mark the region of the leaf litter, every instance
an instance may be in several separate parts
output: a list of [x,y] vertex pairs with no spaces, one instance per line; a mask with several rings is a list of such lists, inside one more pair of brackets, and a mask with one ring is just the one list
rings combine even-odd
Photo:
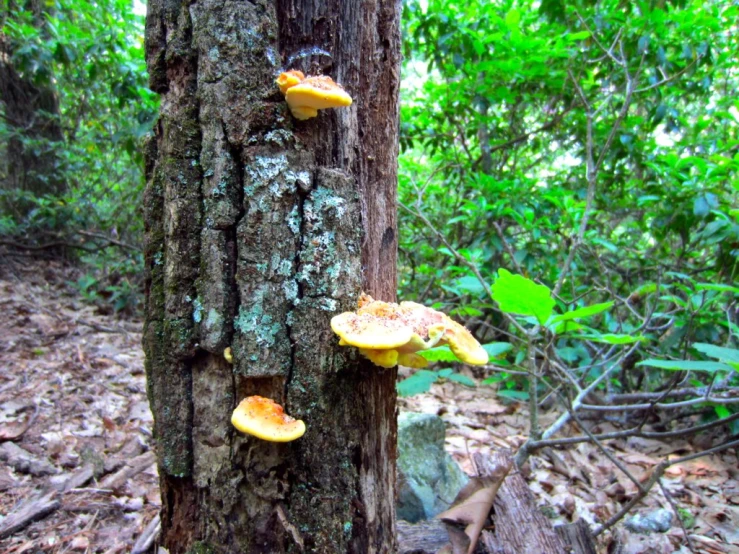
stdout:
[[[622,519],[611,531],[598,536],[598,551],[625,554],[691,552],[685,534],[689,535],[693,552],[739,554],[739,463],[736,450],[726,451],[669,467],[662,479],[664,488],[679,512],[685,532],[674,514],[672,526],[668,532],[644,535],[625,530]],[[545,448],[533,455],[521,472],[535,496],[539,507],[554,525],[574,523],[582,518],[593,528],[615,514],[638,493],[637,486],[624,474],[592,443],[580,443],[564,448]],[[528,427],[528,407],[526,403],[510,401],[499,396],[494,388],[479,384],[475,389],[449,381],[434,384],[428,393],[399,399],[400,410],[438,414],[446,422],[446,448],[467,474],[475,476],[472,453],[488,454],[501,448],[517,449],[525,440]],[[728,437],[726,431],[716,428],[691,439],[676,438],[666,441],[634,437],[603,442],[621,463],[644,485],[662,459],[685,456],[725,442]],[[647,514],[661,508],[674,511],[670,501],[658,485],[624,518],[639,513]],[[604,433],[619,430],[613,423],[587,421],[593,432]],[[541,413],[540,422],[545,429],[560,413],[556,410]],[[580,436],[576,427],[572,424],[557,436]],[[680,423],[686,427],[700,423],[696,416]],[[471,378],[481,376],[464,369]],[[401,377],[408,375],[408,370],[401,369]],[[657,430],[647,424],[645,431]]]
[[70,284],[79,278],[79,270],[57,262],[36,262],[27,266],[4,264],[0,279],[0,400],[0,515],[0,552],[11,554],[25,552],[130,552],[143,530],[158,513],[161,505],[151,437],[152,416],[148,408],[141,344],[142,320],[121,318],[100,313],[96,307],[83,302]]

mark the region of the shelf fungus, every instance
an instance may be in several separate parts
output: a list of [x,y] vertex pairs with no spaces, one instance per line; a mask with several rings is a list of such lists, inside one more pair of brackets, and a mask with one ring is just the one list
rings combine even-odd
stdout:
[[270,399],[259,396],[250,396],[241,401],[232,414],[231,421],[235,428],[242,432],[270,442],[289,442],[302,437],[306,430],[306,426],[302,420],[297,420],[284,413],[283,407]]
[[305,76],[301,71],[291,70],[280,74],[276,82],[285,97],[292,114],[296,119],[305,120],[317,116],[319,109],[324,109],[351,106],[352,98],[342,87],[327,76]]
[[358,347],[361,354],[378,366],[389,368],[399,364],[414,368],[421,368],[427,366],[427,361],[416,353],[440,345],[448,345],[455,356],[463,362],[474,365],[482,365],[488,363],[488,354],[467,329],[441,312],[413,302],[389,303],[375,300],[364,294],[360,297],[357,312],[346,312],[333,317],[331,321],[331,328],[340,338],[339,344]]

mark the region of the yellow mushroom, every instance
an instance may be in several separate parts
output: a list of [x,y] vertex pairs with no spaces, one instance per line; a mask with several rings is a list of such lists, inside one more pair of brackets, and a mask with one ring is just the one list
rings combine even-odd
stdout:
[[448,344],[455,355],[463,362],[475,365],[482,365],[488,362],[488,354],[467,329],[441,312],[413,302],[390,303],[373,300],[369,295],[360,296],[357,312],[345,312],[332,318],[331,323],[332,330],[340,337],[340,345],[349,345],[358,347],[362,355],[381,367],[389,368],[399,364],[415,368],[421,368],[427,366],[427,360],[415,353],[440,345]]
[[250,396],[241,401],[232,414],[231,422],[238,430],[264,440],[272,442],[290,442],[303,436],[306,430],[306,426],[302,420],[296,420],[284,413],[283,407],[270,399],[259,396]]
[[305,77],[301,71],[291,70],[280,75],[276,81],[287,102],[293,116],[300,120],[308,119],[317,115],[317,110],[330,108],[351,106],[352,98],[342,87],[327,76],[313,76]]
[[305,79],[305,75],[301,71],[295,70],[291,70],[286,72],[281,73],[276,81],[279,87],[282,94],[285,95],[288,89],[293,86],[297,85]]

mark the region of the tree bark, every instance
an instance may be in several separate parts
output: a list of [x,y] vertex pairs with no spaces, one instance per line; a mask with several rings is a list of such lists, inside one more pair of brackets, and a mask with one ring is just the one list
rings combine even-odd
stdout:
[[[353,349],[339,348],[328,323],[334,314],[355,308],[360,290],[387,301],[395,299],[396,205],[399,62],[399,2],[379,0],[274,1],[150,0],[147,17],[146,46],[151,88],[162,95],[161,116],[147,150],[147,186],[145,195],[147,304],[144,342],[150,402],[154,413],[162,491],[162,538],[170,552],[394,552],[394,518],[396,435],[395,370],[382,370],[359,358]],[[286,68],[329,74],[355,98],[352,107],[321,112],[317,118],[301,122],[293,119],[273,80]],[[306,436],[287,444],[270,443],[235,432],[229,421],[232,409],[245,395],[269,396],[307,424]],[[235,362],[229,366],[222,354],[231,345]]]

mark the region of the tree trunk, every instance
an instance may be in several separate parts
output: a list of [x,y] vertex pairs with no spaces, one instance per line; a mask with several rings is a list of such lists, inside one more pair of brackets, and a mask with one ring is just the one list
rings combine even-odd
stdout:
[[[396,204],[399,62],[399,3],[393,0],[255,1],[249,2],[150,0],[147,18],[147,59],[152,89],[162,94],[161,116],[147,153],[147,186],[145,197],[147,296],[145,337],[149,396],[154,415],[162,490],[162,541],[171,552],[393,552],[396,437],[395,370],[382,370],[359,358],[354,349],[340,348],[329,324],[333,314],[354,308],[361,290],[386,301],[395,299]],[[300,69],[307,74],[326,73],[345,86],[354,99],[352,107],[326,111],[303,123],[293,119],[274,81],[281,70]],[[270,443],[236,432],[229,422],[232,409],[243,397],[254,394],[270,397],[308,425],[305,437],[290,443]],[[227,346],[233,347],[233,366],[222,357]]]
[[[68,190],[57,149],[64,139],[59,118],[59,105],[56,93],[52,85],[53,79],[49,74],[43,83],[35,83],[32,77],[18,72],[13,64],[13,46],[8,36],[0,30],[0,101],[3,105],[1,117],[8,132],[4,150],[4,166],[0,172],[0,190],[29,192],[36,196],[47,194],[60,194]],[[0,20],[4,21],[15,10],[33,11],[35,24],[40,27],[45,23],[43,4],[36,2],[25,2],[20,6],[10,1],[8,12]],[[15,204],[9,208],[24,215],[29,206]]]

